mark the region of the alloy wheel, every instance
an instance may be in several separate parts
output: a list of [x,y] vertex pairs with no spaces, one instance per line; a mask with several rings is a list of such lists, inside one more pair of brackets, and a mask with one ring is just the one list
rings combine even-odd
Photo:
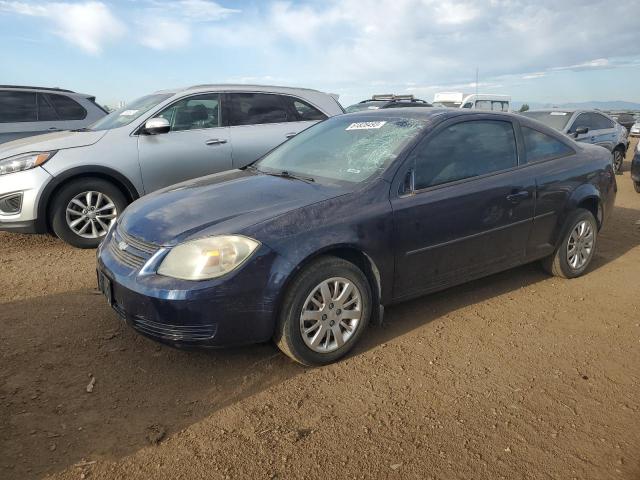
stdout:
[[616,173],[621,172],[623,161],[623,155],[621,151],[619,150],[614,150],[613,155],[613,164],[614,170]]
[[304,342],[311,350],[321,353],[327,353],[335,351],[343,346],[355,333],[362,318],[362,295],[356,285],[350,280],[340,277],[335,277],[323,281],[314,288],[305,300],[300,318],[300,329]]
[[594,230],[592,224],[586,220],[582,220],[573,229],[567,243],[567,261],[570,267],[574,270],[578,270],[585,266],[589,260],[593,252],[594,240]]
[[77,235],[84,238],[93,239],[102,237],[106,234],[110,226],[116,219],[118,212],[115,204],[108,196],[103,193],[95,191],[86,191],[76,195],[68,204],[66,210],[66,221],[69,228]]

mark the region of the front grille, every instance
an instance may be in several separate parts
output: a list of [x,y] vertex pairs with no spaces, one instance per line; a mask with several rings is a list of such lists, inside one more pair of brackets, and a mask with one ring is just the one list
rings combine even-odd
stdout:
[[202,341],[211,339],[217,334],[217,325],[172,325],[160,323],[149,320],[137,315],[128,318],[133,326],[133,327],[142,333],[155,337],[159,337],[166,340],[177,341]]
[[160,247],[156,245],[136,238],[126,233],[118,226],[115,231],[112,237],[109,245],[109,249],[113,256],[121,263],[135,269],[139,269],[143,267],[150,258],[158,251]]
[[16,214],[20,213],[22,205],[22,201],[23,197],[22,193],[17,193],[15,194],[11,194],[0,198],[0,213],[7,214]]

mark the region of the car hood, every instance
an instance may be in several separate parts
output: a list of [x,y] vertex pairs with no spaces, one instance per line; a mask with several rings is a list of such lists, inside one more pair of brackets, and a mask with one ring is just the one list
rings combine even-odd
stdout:
[[23,138],[4,143],[0,145],[0,158],[4,158],[20,154],[38,151],[44,151],[59,150],[86,146],[94,144],[107,134],[108,130],[103,131],[65,131],[55,132]]
[[159,245],[170,246],[188,240],[216,234],[241,234],[243,229],[295,209],[347,193],[344,187],[323,185],[263,174],[250,170],[235,170],[188,181],[151,194],[136,201],[129,206],[119,220],[120,227],[128,234],[139,239]]

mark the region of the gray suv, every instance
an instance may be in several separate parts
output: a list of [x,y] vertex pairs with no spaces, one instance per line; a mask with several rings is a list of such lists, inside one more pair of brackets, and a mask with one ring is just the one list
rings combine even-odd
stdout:
[[626,128],[601,111],[593,110],[534,110],[523,112],[522,115],[538,120],[546,125],[562,132],[579,142],[589,143],[602,146],[609,150],[612,154],[612,162],[616,173],[620,172],[629,143],[628,134]]
[[129,203],[143,195],[184,180],[246,166],[298,132],[328,117],[343,113],[342,107],[332,95],[309,89],[242,85],[200,85],[185,89],[161,91],[138,99],[84,129],[54,133],[0,144],[0,230],[34,233],[54,232],[60,238],[77,247],[90,248],[97,246],[117,217]]
[[0,143],[16,139],[55,131],[76,129],[86,127],[108,114],[105,110],[95,103],[95,97],[62,89],[51,88],[0,85]]

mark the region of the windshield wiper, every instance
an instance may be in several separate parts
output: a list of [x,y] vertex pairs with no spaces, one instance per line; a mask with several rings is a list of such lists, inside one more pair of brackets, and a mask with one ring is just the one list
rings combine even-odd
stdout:
[[74,129],[70,131],[75,132],[87,132],[92,130],[86,127],[81,127],[83,128]]
[[257,170],[260,172],[269,175],[276,176],[284,178],[293,179],[303,181],[307,183],[315,183],[315,179],[312,177],[301,176],[292,174],[288,171],[284,170],[279,172],[269,172],[262,170]]

